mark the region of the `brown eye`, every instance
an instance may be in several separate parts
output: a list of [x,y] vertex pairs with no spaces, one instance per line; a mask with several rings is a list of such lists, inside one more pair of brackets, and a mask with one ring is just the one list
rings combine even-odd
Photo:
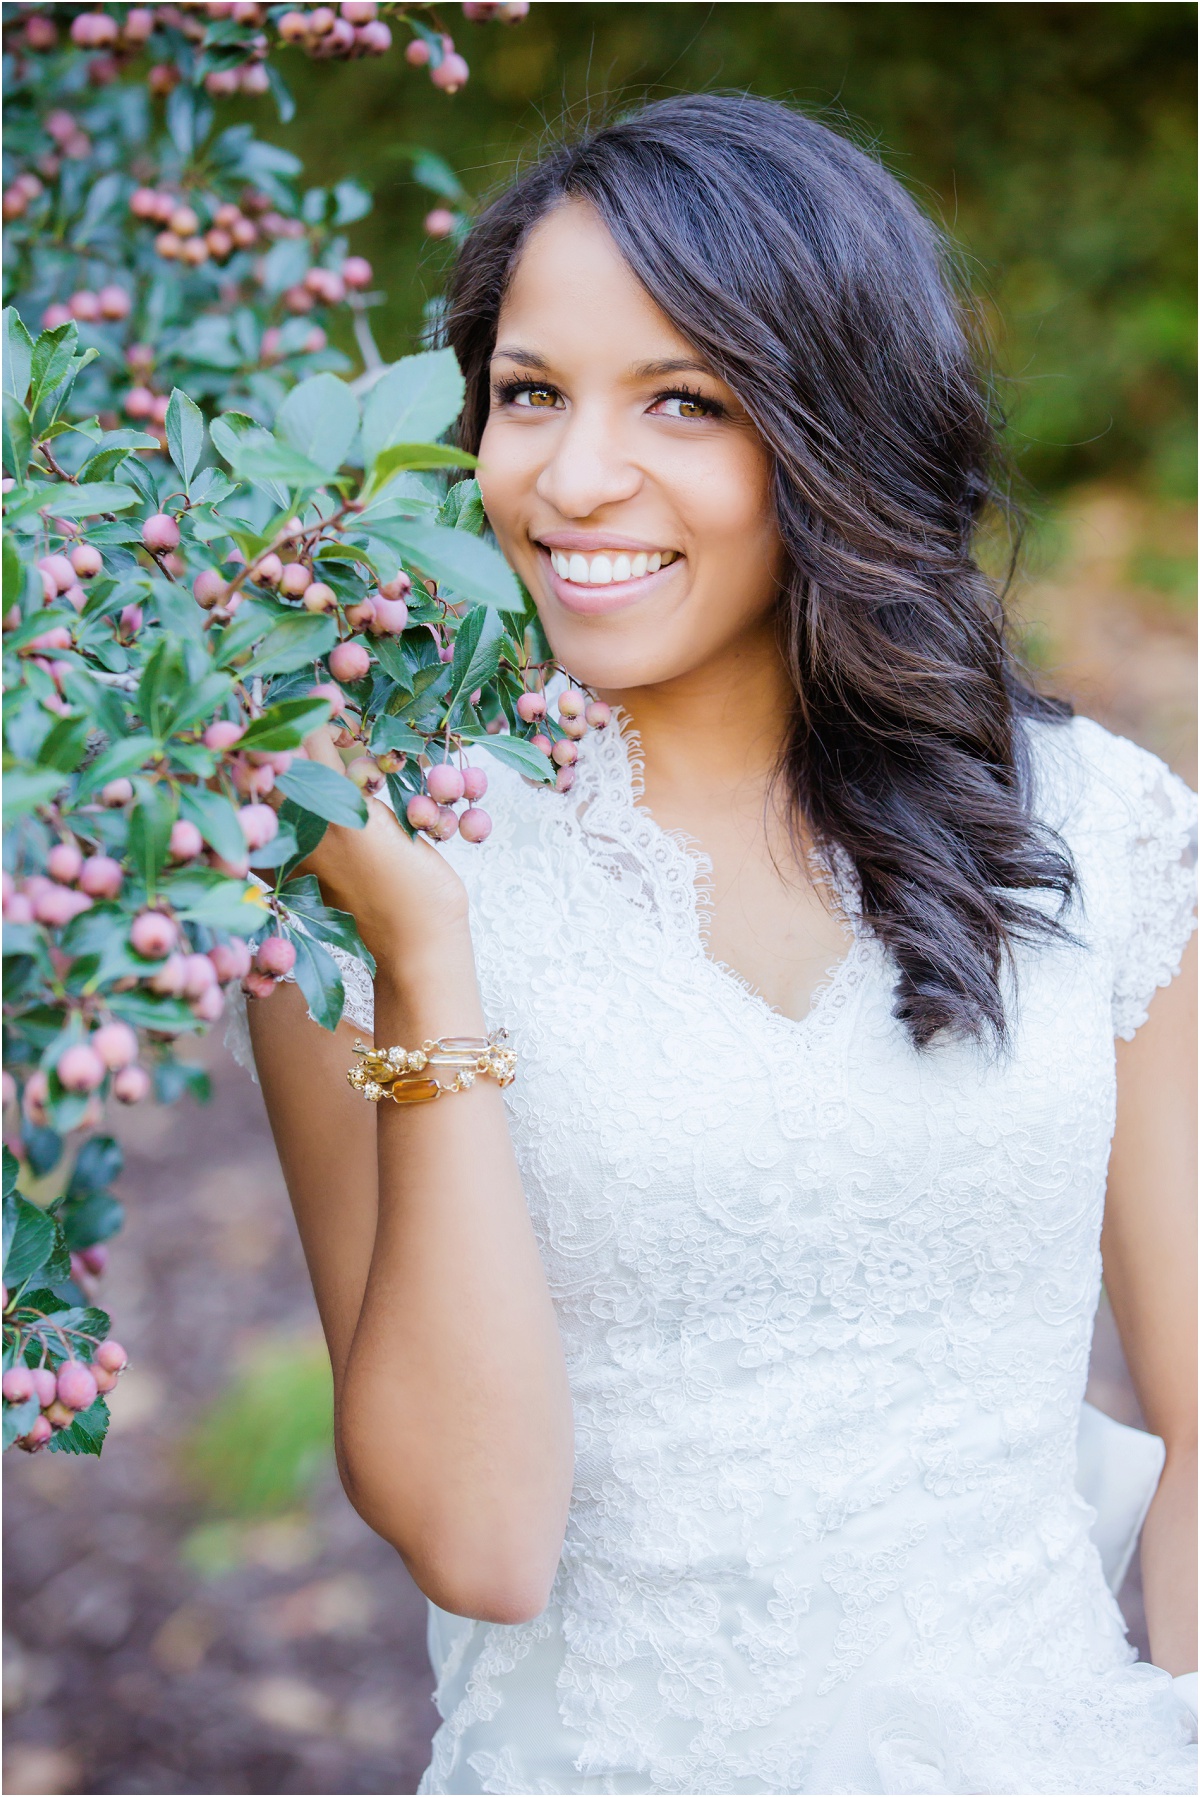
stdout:
[[679,403],[679,416],[690,418],[702,417],[706,415],[705,409],[701,403],[695,400],[681,399]]
[[533,406],[538,407],[553,406],[557,397],[553,389],[545,388],[533,388],[528,390],[529,403]]

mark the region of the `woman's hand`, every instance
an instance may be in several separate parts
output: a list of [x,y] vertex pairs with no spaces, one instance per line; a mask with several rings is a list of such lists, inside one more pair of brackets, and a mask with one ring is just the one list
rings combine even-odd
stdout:
[[[368,822],[361,830],[330,824],[320,844],[299,869],[316,874],[325,903],[353,914],[363,940],[379,963],[395,964],[446,939],[462,940],[467,927],[468,902],[465,888],[456,873],[428,841],[410,838],[387,806],[377,799],[367,798]],[[306,739],[307,756],[345,776],[344,766],[334,745],[332,728],[326,726]]]

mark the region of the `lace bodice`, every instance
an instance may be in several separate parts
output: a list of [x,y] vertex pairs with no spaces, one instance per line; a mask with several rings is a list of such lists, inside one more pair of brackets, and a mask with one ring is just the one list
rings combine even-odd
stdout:
[[[1020,949],[1009,999],[1013,1044],[1003,1055],[951,1040],[918,1054],[892,1015],[892,966],[858,920],[845,876],[834,883],[855,929],[852,945],[800,1023],[784,1017],[705,952],[703,857],[640,806],[638,750],[626,726],[585,738],[570,798],[532,788],[488,762],[495,833],[481,849],[455,841],[446,848],[467,883],[486,1022],[509,1028],[521,1067],[506,1100],[525,1191],[560,1323],[576,1411],[576,1485],[552,1606],[533,1623],[508,1628],[434,1615],[442,1724],[423,1792],[1125,1792],[1194,1790],[1194,1734],[1164,1672],[1135,1664],[1075,1486],[1076,1441],[1100,1280],[1099,1238],[1114,1107],[1114,1035],[1130,1036],[1176,967],[1191,924],[1193,795],[1152,756],[1083,719],[1063,727],[1032,725],[1039,814],[1061,829],[1080,869],[1072,942]],[[351,1014],[369,1024],[364,986]]]

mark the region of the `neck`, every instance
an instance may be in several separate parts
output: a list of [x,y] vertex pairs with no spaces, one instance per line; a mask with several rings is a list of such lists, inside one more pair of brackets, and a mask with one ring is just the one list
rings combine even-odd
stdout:
[[601,697],[624,708],[641,741],[647,797],[652,806],[655,796],[732,790],[749,786],[761,790],[771,774],[785,738],[794,692],[776,643],[774,621],[767,616],[756,628],[695,669],[662,683],[603,691]]

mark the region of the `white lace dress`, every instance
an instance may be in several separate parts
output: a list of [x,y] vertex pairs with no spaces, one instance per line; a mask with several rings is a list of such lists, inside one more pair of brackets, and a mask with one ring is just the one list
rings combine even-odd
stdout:
[[[1156,758],[1082,718],[1065,727],[1033,726],[1041,814],[1062,828],[1080,872],[1079,945],[1022,951],[1007,1056],[948,1041],[918,1054],[893,1016],[889,959],[862,929],[801,1023],[782,1016],[704,950],[705,861],[640,807],[637,753],[626,726],[586,737],[570,797],[531,788],[487,758],[495,832],[483,847],[447,846],[467,885],[486,1018],[509,1029],[522,1059],[507,1098],[513,1138],[562,1333],[575,1406],[577,1480],[551,1605],[532,1623],[504,1627],[431,1612],[429,1633],[441,1720],[421,1793],[1193,1793],[1195,1720],[1169,1673],[1136,1660],[1106,1575],[1118,1581],[1162,1463],[1157,1439],[1109,1425],[1082,1403],[1100,1281],[1099,1239],[1114,1108],[1114,1035],[1129,1038],[1176,967],[1191,926],[1194,798]],[[1097,1495],[1124,1481],[1115,1528],[1078,1491],[1077,1438]],[[369,1023],[369,987],[359,980],[348,1010]]]

